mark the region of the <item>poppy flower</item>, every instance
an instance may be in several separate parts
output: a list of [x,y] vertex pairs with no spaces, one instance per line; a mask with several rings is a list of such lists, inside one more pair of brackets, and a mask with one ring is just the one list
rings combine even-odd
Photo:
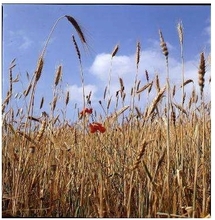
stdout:
[[92,114],[92,108],[87,108],[83,109],[80,113],[80,119],[87,114]]
[[102,127],[102,124],[97,122],[94,122],[89,124],[89,128],[91,133],[95,133],[97,131],[101,131],[99,132],[103,133],[107,130],[106,129],[103,125]]

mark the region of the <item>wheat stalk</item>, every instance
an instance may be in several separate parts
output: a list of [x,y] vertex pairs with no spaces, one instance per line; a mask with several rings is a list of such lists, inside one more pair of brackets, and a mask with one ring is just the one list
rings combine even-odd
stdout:
[[54,86],[57,86],[59,82],[62,75],[62,65],[59,65],[56,72],[54,84],[56,85]]
[[25,97],[27,97],[32,87],[32,83],[30,83],[28,87],[23,93]]
[[[109,101],[111,97],[110,98],[111,94],[110,91],[111,81],[111,77],[113,65],[113,57],[115,56],[119,49],[119,45],[117,44],[114,48],[111,54],[111,62],[109,72],[108,86],[107,87],[108,97]],[[106,95],[106,90],[104,96],[105,98]]]
[[40,104],[40,110],[43,106],[44,100],[44,97],[42,97]]
[[134,86],[131,91],[131,98],[132,96],[131,100],[132,104],[130,104],[131,106],[131,110],[133,113],[134,108],[135,104],[134,106],[136,92],[137,88],[137,84],[138,74],[139,69],[140,55],[141,45],[139,41],[138,40],[136,47],[136,72],[134,82]]
[[43,120],[41,126],[35,139],[37,143],[40,142],[41,139],[44,133],[46,126],[47,125],[46,120]]
[[107,92],[108,87],[106,86],[104,91],[103,98],[105,100]]
[[35,144],[35,141],[28,135],[21,131],[17,131],[18,134],[22,136],[29,141],[34,144]]
[[153,81],[149,83],[144,86],[135,92],[138,94],[142,92],[149,87],[152,86],[153,82]]
[[172,97],[174,97],[176,92],[176,85],[174,85],[173,88],[172,93]]
[[163,35],[161,30],[159,30],[160,41],[160,45],[163,53],[166,58],[168,59],[168,54],[169,54],[166,42],[164,40]]
[[147,70],[145,70],[145,74],[147,82],[149,82],[149,75]]
[[74,44],[76,51],[76,52],[78,56],[78,58],[81,64],[81,54],[79,48],[75,39],[75,37],[76,36],[72,35],[73,44]]
[[70,21],[71,23],[76,30],[79,36],[81,41],[82,41],[82,43],[86,44],[87,42],[84,34],[80,26],[76,20],[75,21],[74,17],[66,15],[64,16],[68,19],[69,23]]
[[142,115],[138,107],[135,106],[135,109],[139,118],[141,118]]
[[198,72],[198,82],[200,87],[201,99],[201,115],[203,119],[203,121],[202,128],[203,126],[202,135],[202,161],[203,165],[202,182],[203,187],[202,194],[203,199],[202,202],[202,212],[205,216],[206,212],[206,194],[207,186],[205,170],[206,170],[205,163],[205,111],[204,92],[204,83],[205,81],[204,76],[206,71],[205,68],[205,57],[203,51],[200,55],[200,60]]
[[138,168],[139,165],[141,161],[141,159],[143,156],[145,152],[146,148],[146,147],[148,143],[146,140],[143,140],[142,144],[141,145],[141,149],[140,149],[136,160],[135,161],[131,170],[136,170],[134,169]]
[[8,93],[8,94],[5,100],[3,101],[2,106],[2,113],[4,113],[5,109],[6,105],[7,106],[12,95],[12,93]]
[[39,80],[41,75],[44,64],[44,58],[41,56],[38,61],[37,68],[35,72],[35,83]]
[[108,119],[108,121],[114,122],[113,121],[117,120],[115,119],[117,118],[129,108],[131,106],[125,106],[121,108],[121,109],[114,113],[106,119]]
[[[163,53],[166,59],[166,77],[167,95],[167,99],[166,103],[167,107],[167,140],[166,138],[167,144],[167,198],[170,199],[170,184],[169,180],[170,166],[170,124],[169,120],[170,114],[169,116],[170,104],[170,91],[169,74],[169,65],[168,58],[169,52],[165,41],[164,40],[161,30],[159,30],[160,41],[160,45]],[[170,210],[170,203],[169,206],[169,212]]]
[[182,82],[181,88],[182,88],[186,85],[192,82],[193,83],[194,83],[192,79],[190,79],[186,80],[183,84]]
[[[81,54],[79,48],[75,39],[75,37],[76,36],[72,35],[72,39],[77,53],[79,61],[80,67],[80,72],[81,80],[82,88],[83,102],[84,108],[83,106],[84,110],[86,105],[85,100],[85,93],[84,78],[82,64],[81,58]],[[85,123],[84,126],[85,128]]]
[[205,61],[204,54],[203,51],[200,55],[200,60],[198,74],[198,82],[200,87],[201,97],[203,96],[204,83],[205,81],[204,76],[206,71],[205,70]]
[[119,78],[120,85],[120,89],[121,95],[124,90],[124,86],[123,79],[121,78]]
[[140,42],[137,42],[136,55],[136,63],[137,69],[138,69],[140,58],[140,53],[141,47]]
[[165,87],[163,87],[152,102],[150,106],[148,111],[147,112],[146,118],[147,118],[152,114],[156,107],[158,103],[161,99],[166,89],[166,85]]
[[69,91],[67,91],[66,96],[66,102],[65,100],[66,107],[68,105],[69,101],[70,94]]
[[[190,83],[190,81],[186,81],[185,83],[184,74],[185,70],[184,57],[183,45],[184,39],[184,30],[183,26],[182,21],[179,21],[177,25],[177,30],[179,39],[181,56],[182,72],[181,71],[182,81],[181,86],[182,90],[181,99],[181,109],[184,109],[184,103],[186,94],[185,94],[184,90],[184,86],[189,83]],[[183,140],[183,135],[184,129],[182,124],[181,123],[180,128],[181,132],[181,165],[183,170],[183,151],[184,153],[183,145],[184,147]],[[181,114],[181,122],[182,123],[183,116],[183,114]],[[183,112],[182,110],[181,112]]]
[[52,103],[52,111],[54,111],[56,107],[57,99],[58,101],[58,96],[55,96]]
[[160,86],[159,77],[157,74],[155,78],[155,83],[157,92],[161,91],[160,90]]
[[117,44],[113,50],[111,56],[112,59],[117,53],[119,49],[119,45]]
[[16,59],[12,59],[14,60],[10,63],[9,72],[9,91],[12,95],[13,86],[13,82],[12,69],[17,65],[15,64],[14,63]]
[[172,120],[174,127],[176,124],[176,114],[172,104],[171,105],[171,110],[172,108],[171,115],[171,122]]

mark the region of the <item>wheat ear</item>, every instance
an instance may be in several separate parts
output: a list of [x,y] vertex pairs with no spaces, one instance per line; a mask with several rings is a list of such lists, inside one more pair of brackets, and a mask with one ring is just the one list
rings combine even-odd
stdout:
[[147,118],[152,114],[156,107],[158,103],[161,99],[166,89],[166,87],[163,87],[159,92],[155,98],[152,102],[152,104],[150,106],[148,111],[147,112],[146,118]]
[[204,54],[203,51],[200,55],[200,60],[198,74],[198,82],[200,87],[201,97],[203,96],[204,84],[205,81],[204,76],[206,71],[205,70],[205,61]]

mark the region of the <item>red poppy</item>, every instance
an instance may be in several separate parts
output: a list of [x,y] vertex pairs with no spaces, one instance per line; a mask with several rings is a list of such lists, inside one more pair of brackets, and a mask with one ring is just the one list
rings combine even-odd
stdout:
[[81,118],[87,114],[92,114],[92,108],[87,108],[83,109],[80,113],[80,118]]
[[89,125],[90,131],[91,133],[95,133],[97,131],[101,131],[99,132],[104,133],[106,130],[104,126],[101,125],[103,124],[96,122],[91,123]]

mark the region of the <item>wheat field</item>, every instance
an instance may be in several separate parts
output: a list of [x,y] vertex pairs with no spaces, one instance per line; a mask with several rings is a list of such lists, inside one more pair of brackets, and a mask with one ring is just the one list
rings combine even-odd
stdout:
[[[206,65],[210,65],[204,52],[200,53],[196,76],[198,83],[194,85],[194,79],[185,80],[186,72],[183,71],[184,62],[183,55],[183,24],[179,22],[177,28],[181,51],[181,64],[182,68],[181,85],[171,86],[169,82],[171,75],[169,71],[169,54],[167,45],[165,41],[165,34],[159,29],[158,34],[161,51],[166,68],[166,83],[161,85],[159,75],[150,81],[149,72],[145,71],[146,79],[145,83],[138,81],[138,71],[140,60],[141,41],[136,44],[136,76],[130,94],[126,94],[123,78],[119,78],[119,88],[116,92],[115,100],[110,98],[111,71],[107,85],[103,92],[103,98],[98,102],[105,114],[99,114],[91,106],[91,94],[86,94],[84,83],[84,74],[82,66],[82,55],[76,40],[76,35],[72,38],[77,55],[74,59],[78,59],[80,67],[80,78],[83,96],[83,108],[79,112],[75,109],[77,119],[71,124],[68,119],[55,114],[59,97],[58,90],[62,80],[62,65],[58,66],[53,80],[53,99],[51,105],[50,112],[44,112],[40,118],[33,116],[34,108],[43,108],[45,97],[41,99],[40,106],[35,106],[35,92],[45,64],[45,52],[52,34],[60,19],[66,18],[75,29],[83,45],[87,46],[87,41],[83,31],[75,19],[70,16],[62,16],[54,24],[37,64],[35,71],[25,88],[19,102],[23,102],[23,106],[17,109],[14,105],[14,93],[13,88],[14,80],[13,71],[16,66],[16,60],[12,61],[9,67],[9,90],[2,103],[2,216],[29,217],[132,217],[140,218],[171,217],[179,218],[186,217],[210,217],[211,209],[211,104],[205,97],[204,88],[210,86],[210,82],[205,81]],[[144,109],[140,108],[140,97],[147,97],[152,90],[156,91],[154,97]],[[60,107],[65,111],[72,95],[67,91],[64,95],[64,105]],[[184,91],[186,85],[193,83],[193,91],[187,95]],[[116,44],[109,58],[114,59],[120,46]],[[177,94],[181,97],[181,101],[176,103],[173,98]],[[124,98],[129,96],[130,102],[127,106]],[[110,113],[110,105],[115,105],[114,110]],[[181,88],[176,90],[176,86]]]

